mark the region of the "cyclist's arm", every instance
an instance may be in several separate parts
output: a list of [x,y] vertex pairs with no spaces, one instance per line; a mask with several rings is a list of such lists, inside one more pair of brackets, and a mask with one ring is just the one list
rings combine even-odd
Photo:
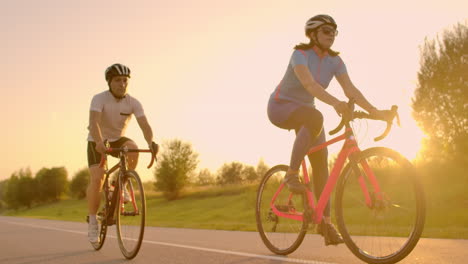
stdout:
[[100,128],[101,112],[94,111],[90,111],[89,123],[89,127],[90,133],[96,144],[96,150],[102,154],[105,150],[105,144],[104,146],[101,130]]
[[334,106],[341,102],[339,100],[327,92],[325,90],[319,83],[315,81],[309,70],[307,66],[302,64],[299,64],[294,67],[295,74],[305,89],[312,95],[318,99],[332,106]]
[[153,134],[152,129],[147,120],[146,116],[142,116],[137,118],[137,121],[144,135],[144,137],[148,144],[148,146],[151,146],[153,139]]
[[355,103],[364,109],[369,113],[375,110],[377,110],[363,95],[354,85],[350,79],[349,75],[346,72],[335,77],[341,86],[345,94],[349,99],[353,98],[355,101]]

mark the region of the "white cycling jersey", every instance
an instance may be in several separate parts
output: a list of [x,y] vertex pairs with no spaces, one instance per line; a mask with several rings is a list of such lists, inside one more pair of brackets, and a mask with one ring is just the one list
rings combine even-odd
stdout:
[[[117,140],[123,136],[125,132],[132,115],[133,114],[137,118],[144,116],[144,111],[140,102],[135,98],[127,94],[123,99],[117,99],[112,95],[110,91],[105,91],[95,95],[92,100],[90,110],[91,111],[101,112],[101,121],[100,126],[103,139],[106,139],[112,142]],[[88,134],[88,141],[94,141],[90,132]]]

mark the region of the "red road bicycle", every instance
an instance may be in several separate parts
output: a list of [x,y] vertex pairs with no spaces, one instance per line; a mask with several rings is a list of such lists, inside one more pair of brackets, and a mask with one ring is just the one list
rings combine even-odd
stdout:
[[[100,242],[92,245],[96,250],[100,250],[105,242],[108,226],[116,225],[117,233],[117,238],[120,249],[125,258],[130,259],[134,258],[138,254],[143,238],[145,225],[146,209],[146,201],[143,186],[140,178],[136,171],[127,169],[127,153],[134,152],[152,152],[151,162],[148,166],[149,169],[155,160],[158,149],[158,145],[153,143],[153,152],[149,149],[130,149],[126,147],[120,148],[108,148],[100,163],[100,167],[106,166],[102,200],[101,199],[102,209],[98,212],[99,232]],[[118,154],[119,162],[110,169],[107,169],[107,155],[112,153]],[[111,183],[110,175],[119,169],[117,177]]]
[[[416,172],[411,163],[399,153],[389,148],[375,147],[361,151],[355,138],[350,122],[357,118],[376,119],[367,113],[354,111],[354,102],[350,101],[351,116],[343,117],[338,127],[329,133],[335,134],[345,127],[344,133],[320,145],[311,148],[309,154],[342,140],[344,143],[318,201],[315,200],[305,160],[302,163],[303,183],[308,187],[306,194],[295,194],[290,192],[283,182],[288,166],[278,165],[271,168],[264,176],[258,188],[256,206],[256,218],[258,231],[265,245],[275,254],[286,255],[295,251],[303,241],[309,226],[313,227],[322,221],[323,211],[336,186],[334,205],[337,225],[347,246],[355,256],[368,263],[395,263],[407,256],[417,244],[423,230],[425,219],[425,202],[424,193]],[[398,121],[397,107],[388,110],[387,127],[384,133],[374,140],[381,140],[389,134],[394,118]]]

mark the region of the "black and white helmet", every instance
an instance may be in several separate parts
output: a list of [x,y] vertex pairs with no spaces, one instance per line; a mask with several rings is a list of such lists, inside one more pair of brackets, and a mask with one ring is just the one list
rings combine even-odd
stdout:
[[130,73],[131,73],[130,69],[126,66],[122,64],[118,63],[117,63],[108,67],[105,72],[105,78],[108,83],[112,80],[113,77],[118,76],[125,76],[130,77]]
[[309,19],[306,23],[305,27],[305,31],[306,35],[313,31],[319,27],[326,24],[333,26],[336,30],[337,26],[337,25],[335,21],[331,16],[323,14],[319,14],[321,15],[317,15]]

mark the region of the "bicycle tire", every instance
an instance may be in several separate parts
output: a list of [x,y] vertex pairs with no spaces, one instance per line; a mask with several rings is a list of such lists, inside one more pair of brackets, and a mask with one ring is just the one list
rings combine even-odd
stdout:
[[97,215],[99,226],[99,243],[92,243],[93,248],[97,251],[101,249],[104,244],[106,237],[108,224],[107,226],[107,219],[109,208],[110,203],[109,194],[109,188],[107,180],[106,181],[103,188],[101,201],[102,207],[101,211],[99,211]]
[[133,191],[134,200],[133,198],[127,202],[121,200],[124,199],[123,194],[118,196],[116,208],[117,212],[116,214],[117,236],[120,249],[125,258],[132,259],[138,254],[143,240],[146,214],[146,201],[143,186],[140,178],[135,171],[127,171],[124,176],[119,179],[119,189],[122,193],[126,187],[131,197]]
[[[256,210],[256,219],[258,231],[263,242],[270,251],[279,255],[287,255],[295,251],[302,243],[307,231],[308,221],[308,217],[304,217],[305,221],[300,221],[278,216],[273,212],[270,204],[276,191],[278,190],[289,167],[285,165],[277,165],[267,171],[263,178],[257,191]],[[304,195],[290,194],[285,185],[278,195],[275,201],[275,207],[279,208],[285,212],[304,216],[306,199]]]
[[[397,152],[391,149],[382,147],[375,147],[363,151],[347,164],[342,173],[336,191],[336,216],[339,229],[347,246],[355,256],[368,263],[383,264],[395,263],[403,259],[413,250],[421,236],[424,227],[425,217],[425,204],[424,191],[413,166],[407,159]],[[364,175],[364,170],[361,162],[365,160],[371,169],[381,189],[380,194],[373,191],[368,179],[366,185],[371,195],[369,196],[372,205],[367,204],[361,188],[362,180],[356,175]],[[375,197],[383,197],[381,200]]]

